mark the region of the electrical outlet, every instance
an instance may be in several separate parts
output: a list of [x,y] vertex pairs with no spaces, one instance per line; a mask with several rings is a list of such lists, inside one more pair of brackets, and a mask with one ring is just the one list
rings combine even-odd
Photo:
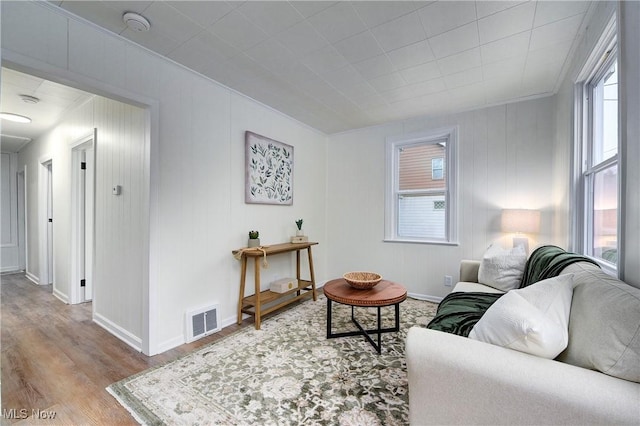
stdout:
[[452,287],[452,277],[448,275],[445,275],[444,280],[444,286],[448,287]]

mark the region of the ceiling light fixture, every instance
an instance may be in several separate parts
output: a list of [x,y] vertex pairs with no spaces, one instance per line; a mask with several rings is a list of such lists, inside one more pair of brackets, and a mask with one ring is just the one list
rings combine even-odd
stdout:
[[40,102],[40,99],[36,97],[28,95],[22,94],[19,95],[23,102],[31,104],[36,104]]
[[126,12],[123,16],[123,20],[127,27],[134,31],[139,32],[147,32],[150,28],[150,24],[148,20],[143,16],[137,13],[133,12]]
[[30,123],[32,120],[28,117],[16,114],[3,112],[0,112],[0,118],[3,119],[19,123]]

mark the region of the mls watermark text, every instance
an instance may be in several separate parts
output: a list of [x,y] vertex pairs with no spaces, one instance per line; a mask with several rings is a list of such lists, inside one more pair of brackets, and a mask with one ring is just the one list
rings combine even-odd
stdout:
[[31,409],[30,410],[26,409],[8,408],[10,409],[2,408],[2,417],[6,419],[15,419],[17,420],[30,418],[44,420],[51,420],[55,419],[57,414],[56,411],[51,410]]

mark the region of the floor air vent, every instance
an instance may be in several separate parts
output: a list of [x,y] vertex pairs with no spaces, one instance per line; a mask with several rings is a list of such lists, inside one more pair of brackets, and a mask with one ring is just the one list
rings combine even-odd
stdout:
[[186,312],[186,342],[188,343],[220,330],[218,308],[218,304]]

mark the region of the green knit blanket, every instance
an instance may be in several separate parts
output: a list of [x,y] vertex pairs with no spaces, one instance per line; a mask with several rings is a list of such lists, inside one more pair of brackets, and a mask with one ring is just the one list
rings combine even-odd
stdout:
[[[477,323],[487,310],[502,294],[474,292],[454,292],[446,296],[439,304],[436,315],[427,326],[427,328],[459,335],[467,337],[473,327]],[[525,287],[539,281],[559,275],[564,268],[573,263],[583,261],[597,264],[589,258],[573,253],[568,252],[556,246],[547,245],[538,248],[531,255],[527,261],[520,287]]]

